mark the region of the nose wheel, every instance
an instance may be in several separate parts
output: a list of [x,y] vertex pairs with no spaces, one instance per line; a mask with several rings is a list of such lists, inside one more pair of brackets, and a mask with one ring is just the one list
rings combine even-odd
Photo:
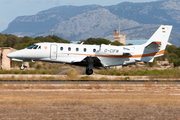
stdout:
[[23,66],[21,66],[20,69],[23,70],[26,68]]
[[24,70],[25,69],[24,62],[22,60],[22,65],[20,66],[20,70]]

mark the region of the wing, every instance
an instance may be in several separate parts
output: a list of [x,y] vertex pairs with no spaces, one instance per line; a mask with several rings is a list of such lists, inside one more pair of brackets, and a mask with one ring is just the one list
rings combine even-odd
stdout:
[[89,59],[93,59],[93,66],[96,67],[102,67],[103,65],[100,60],[96,57],[94,57],[86,56],[85,58],[80,61],[72,62],[73,65],[84,66],[88,66],[89,64]]

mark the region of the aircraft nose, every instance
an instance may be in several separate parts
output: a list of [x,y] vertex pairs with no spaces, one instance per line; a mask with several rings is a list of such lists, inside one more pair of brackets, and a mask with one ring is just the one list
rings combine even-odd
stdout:
[[8,58],[12,58],[16,56],[15,55],[14,53],[10,53],[6,55]]

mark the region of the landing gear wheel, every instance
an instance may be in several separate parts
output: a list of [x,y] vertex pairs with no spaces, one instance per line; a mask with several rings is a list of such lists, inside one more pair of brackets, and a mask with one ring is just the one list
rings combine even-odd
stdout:
[[93,74],[93,70],[91,69],[86,69],[86,74],[89,75]]
[[22,61],[22,65],[21,65],[20,69],[23,70],[25,69],[24,62],[25,61]]
[[21,66],[20,69],[23,70],[26,68],[23,66]]

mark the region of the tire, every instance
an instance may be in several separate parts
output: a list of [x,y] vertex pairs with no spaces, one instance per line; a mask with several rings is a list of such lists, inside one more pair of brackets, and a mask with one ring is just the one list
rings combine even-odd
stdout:
[[24,70],[25,68],[26,67],[22,66],[21,65],[20,70]]
[[93,74],[93,70],[91,69],[86,69],[86,74],[89,75]]

